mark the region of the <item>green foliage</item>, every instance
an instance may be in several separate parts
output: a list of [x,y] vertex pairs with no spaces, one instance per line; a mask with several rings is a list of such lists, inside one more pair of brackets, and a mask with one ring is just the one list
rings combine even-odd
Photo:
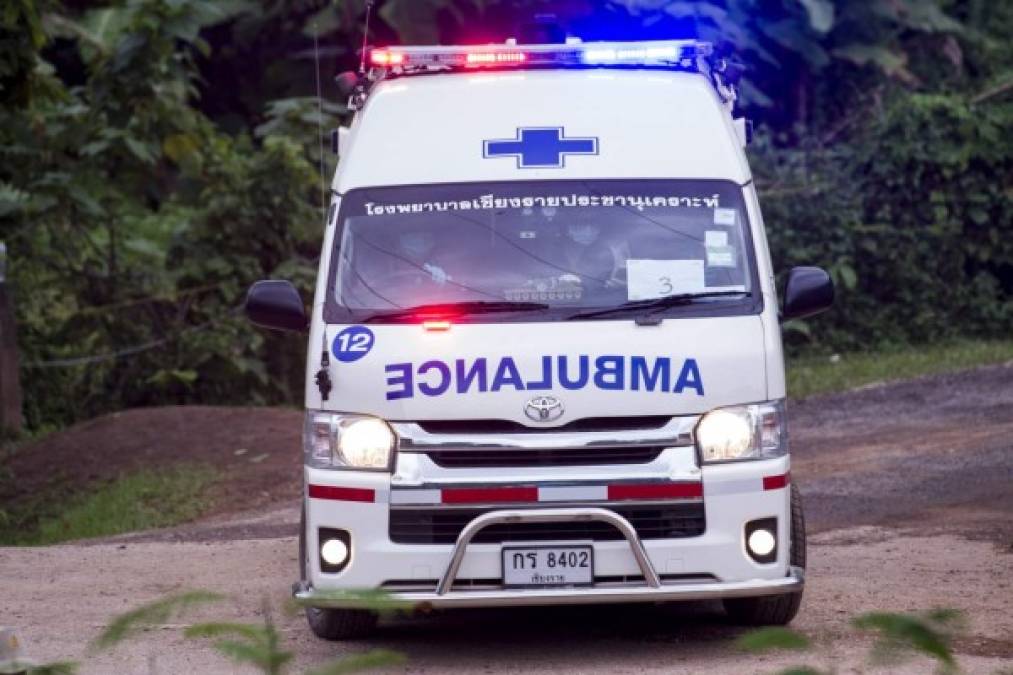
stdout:
[[[265,606],[263,625],[232,623],[206,623],[192,625],[186,629],[184,635],[189,638],[218,638],[214,644],[217,650],[235,661],[252,665],[267,675],[280,675],[293,657],[292,652],[281,649],[279,635],[271,620],[269,608]],[[338,659],[308,670],[306,675],[341,675],[364,670],[398,665],[404,662],[404,656],[394,651],[379,649]]]
[[867,613],[853,619],[852,623],[856,628],[877,633],[877,640],[874,650],[874,658],[880,662],[893,663],[899,660],[905,652],[911,651],[928,656],[938,661],[941,672],[955,672],[957,668],[950,645],[953,635],[963,625],[963,618],[960,612],[950,609],[938,609],[918,615],[878,612]]
[[838,292],[834,310],[812,322],[807,333],[789,336],[793,345],[813,343],[832,349],[857,349],[864,346],[934,341],[965,335],[1005,337],[1013,326],[1013,212],[1008,208],[1013,170],[1008,131],[1013,118],[1013,106],[975,106],[959,95],[903,95],[886,104],[876,123],[859,132],[845,147],[787,149],[761,144],[756,149],[756,165],[775,267],[783,271],[796,264],[819,264],[830,270]]
[[[265,599],[261,613],[263,624],[254,624],[231,622],[207,622],[191,625],[184,630],[184,637],[192,639],[213,639],[215,649],[227,657],[241,664],[248,664],[266,675],[280,675],[286,671],[295,653],[282,648],[282,639],[273,622],[269,603]],[[116,617],[95,641],[93,647],[99,649],[107,649],[151,626],[162,624],[194,606],[224,600],[224,596],[204,591],[189,591],[166,596]],[[339,675],[371,669],[398,665],[404,662],[404,655],[388,650],[378,649],[333,660],[308,670],[306,675]],[[389,605],[380,604],[386,595],[379,591],[363,592],[362,598],[372,598],[376,603],[362,606],[380,611]]]
[[[938,661],[940,672],[952,673],[957,671],[957,664],[950,646],[954,635],[963,626],[963,615],[955,609],[935,609],[919,614],[904,614],[892,612],[871,612],[857,616],[851,622],[852,627],[877,633],[877,641],[873,647],[871,657],[875,664],[896,665],[913,655],[925,656]],[[815,647],[807,637],[798,631],[780,627],[767,627],[756,629],[739,636],[735,643],[738,648],[751,652],[760,653],[788,649],[806,651]],[[834,668],[823,670],[805,665],[797,665],[779,671],[779,675],[821,675],[835,672]]]
[[760,652],[778,649],[807,649],[810,645],[810,640],[805,636],[799,633],[783,627],[765,627],[741,635],[735,643],[738,647],[747,651]]
[[[314,165],[319,145],[293,141],[285,134],[297,129],[282,102],[274,106],[259,134],[224,135],[194,105],[199,77],[196,61],[211,49],[201,31],[256,9],[252,4],[135,0],[122,6],[89,10],[80,15],[46,14],[48,37],[69,40],[76,48],[37,53],[34,70],[21,72],[35,94],[27,108],[4,107],[0,112],[0,215],[0,235],[9,247],[24,370],[26,417],[31,428],[67,423],[113,409],[156,403],[262,403],[294,400],[301,390],[302,340],[257,333],[238,314],[249,283],[268,276],[289,276],[310,295],[321,230],[320,183]],[[63,65],[69,58],[79,62],[82,85],[68,86],[43,54]],[[338,114],[344,109],[328,105],[327,112]]]
[[268,675],[277,675],[283,672],[284,666],[293,658],[293,653],[280,649],[280,639],[271,619],[269,609],[265,605],[263,626],[259,625],[220,622],[196,624],[187,628],[184,634],[189,638],[217,638],[214,645],[217,650],[235,661],[252,665]]
[[92,646],[96,649],[107,649],[114,646],[147,628],[162,624],[196,606],[217,602],[225,599],[221,595],[206,591],[187,591],[166,596],[155,601],[148,603],[115,617],[93,642]]
[[[851,625],[858,630],[876,632],[877,640],[871,653],[872,662],[880,664],[895,665],[912,655],[926,656],[938,661],[940,672],[949,673],[957,672],[958,668],[950,646],[953,636],[963,627],[963,615],[957,610],[942,608],[919,614],[909,614],[886,612],[870,612],[851,619]],[[815,646],[807,637],[796,631],[779,627],[767,627],[751,631],[740,636],[736,642],[737,646],[748,651],[759,653],[782,649],[809,650]],[[797,665],[779,671],[779,675],[819,675],[836,672],[833,668],[824,671],[808,665]]]
[[[805,651],[812,648],[812,641],[802,633],[783,627],[764,627],[749,631],[739,636],[735,642],[736,647],[745,651],[756,653],[764,653],[777,650],[792,650]],[[827,675],[827,672],[808,666],[803,665],[789,667],[778,671],[778,675]]]
[[1013,361],[1013,341],[1007,340],[962,340],[913,348],[896,346],[883,349],[866,349],[827,356],[813,354],[789,356],[786,365],[788,395],[792,398],[803,398],[817,394],[839,392],[875,383],[905,379]]
[[307,671],[306,675],[344,675],[355,672],[380,668],[387,668],[403,664],[406,660],[403,654],[385,649],[376,649],[360,654],[351,655],[311,669]]
[[319,590],[316,596],[322,600],[340,601],[342,607],[368,609],[384,614],[388,614],[398,611],[411,610],[412,604],[393,598],[384,589],[344,589],[342,590]]
[[37,665],[28,669],[28,675],[73,675],[78,672],[78,662],[63,661]]
[[[203,513],[209,503],[205,495],[208,487],[219,477],[212,469],[196,466],[180,466],[169,470],[151,471],[146,470],[126,475],[108,483],[92,486],[76,497],[65,499],[63,486],[53,486],[53,494],[43,494],[0,521],[0,543],[8,545],[46,545],[70,540],[111,535],[173,525],[189,521]],[[59,505],[59,512],[51,512],[54,504]]]

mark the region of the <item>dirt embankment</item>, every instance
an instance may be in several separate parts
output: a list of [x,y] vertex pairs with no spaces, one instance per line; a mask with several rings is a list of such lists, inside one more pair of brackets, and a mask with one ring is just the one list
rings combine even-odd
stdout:
[[103,416],[18,448],[5,467],[13,478],[0,482],[0,504],[13,511],[39,495],[59,495],[63,500],[97,483],[140,469],[160,469],[183,464],[199,464],[215,468],[223,478],[211,489],[211,515],[246,512],[287,499],[297,499],[301,488],[301,412],[294,409],[180,406],[130,410]]

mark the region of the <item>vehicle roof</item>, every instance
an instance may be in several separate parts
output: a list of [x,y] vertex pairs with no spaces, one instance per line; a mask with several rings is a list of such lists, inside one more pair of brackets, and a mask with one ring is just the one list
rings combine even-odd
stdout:
[[[359,187],[486,181],[523,180],[645,178],[689,178],[726,179],[745,184],[750,178],[749,168],[728,111],[705,75],[690,71],[602,69],[500,71],[427,75],[379,81],[362,110],[358,112],[344,146],[332,187],[340,194]],[[514,157],[483,157],[484,141],[517,138],[519,128],[561,127],[566,137],[597,138],[597,155],[569,155],[561,168],[521,168]]]

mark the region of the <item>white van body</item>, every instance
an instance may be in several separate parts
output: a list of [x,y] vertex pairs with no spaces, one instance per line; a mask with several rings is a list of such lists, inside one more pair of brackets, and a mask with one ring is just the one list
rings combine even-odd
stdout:
[[[445,607],[648,601],[799,595],[803,585],[802,567],[792,564],[790,466],[784,422],[785,376],[773,272],[740,125],[731,117],[731,104],[709,74],[688,68],[605,68],[471,69],[378,79],[343,138],[309,326],[303,575],[294,596],[319,617],[360,606],[354,591],[381,589],[411,606]],[[725,294],[659,310],[594,314],[595,306],[567,314],[564,300],[576,285],[530,284],[494,299],[548,301],[550,314],[536,311],[446,312],[384,320],[405,302],[364,300],[361,311],[342,305],[341,294],[364,280],[355,265],[348,232],[391,231],[414,219],[439,218],[440,227],[479,227],[489,251],[537,250],[562,219],[629,218],[661,222],[671,210],[671,223],[685,223],[698,260],[658,260],[624,240],[621,279],[604,290],[630,302],[717,289]],[[702,416],[717,409],[754,404],[768,406],[745,414],[765,415],[774,448],[737,461],[705,461],[696,430]],[[377,420],[394,434],[389,465],[361,470],[321,457],[334,450],[346,417]],[[432,281],[471,288],[496,275],[496,254],[475,255],[467,272],[442,268]],[[749,523],[766,523],[775,541],[758,544],[768,557],[749,552]],[[464,230],[442,246],[444,252],[471,236]],[[384,275],[373,273],[367,287],[377,294]],[[359,430],[373,438],[387,433],[367,425]],[[712,271],[736,282],[711,284]],[[537,226],[510,225],[532,215]],[[322,369],[333,388],[318,386]],[[648,288],[663,276],[664,291]],[[341,542],[321,549],[332,534]]]

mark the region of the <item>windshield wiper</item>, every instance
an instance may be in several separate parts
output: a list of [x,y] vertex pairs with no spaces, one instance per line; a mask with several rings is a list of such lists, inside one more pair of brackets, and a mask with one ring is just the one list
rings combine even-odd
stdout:
[[448,315],[464,315],[503,312],[538,311],[549,309],[549,305],[543,303],[529,302],[494,301],[467,301],[469,302],[425,304],[391,311],[375,313],[364,319],[362,323],[396,323],[405,319],[420,318],[444,318]]
[[712,291],[708,292],[678,294],[643,300],[632,301],[608,308],[577,313],[567,317],[567,320],[577,320],[609,315],[644,311],[641,315],[637,317],[637,324],[648,325],[659,322],[651,319],[654,313],[667,308],[692,304],[698,299],[704,298],[747,295],[745,291]]

